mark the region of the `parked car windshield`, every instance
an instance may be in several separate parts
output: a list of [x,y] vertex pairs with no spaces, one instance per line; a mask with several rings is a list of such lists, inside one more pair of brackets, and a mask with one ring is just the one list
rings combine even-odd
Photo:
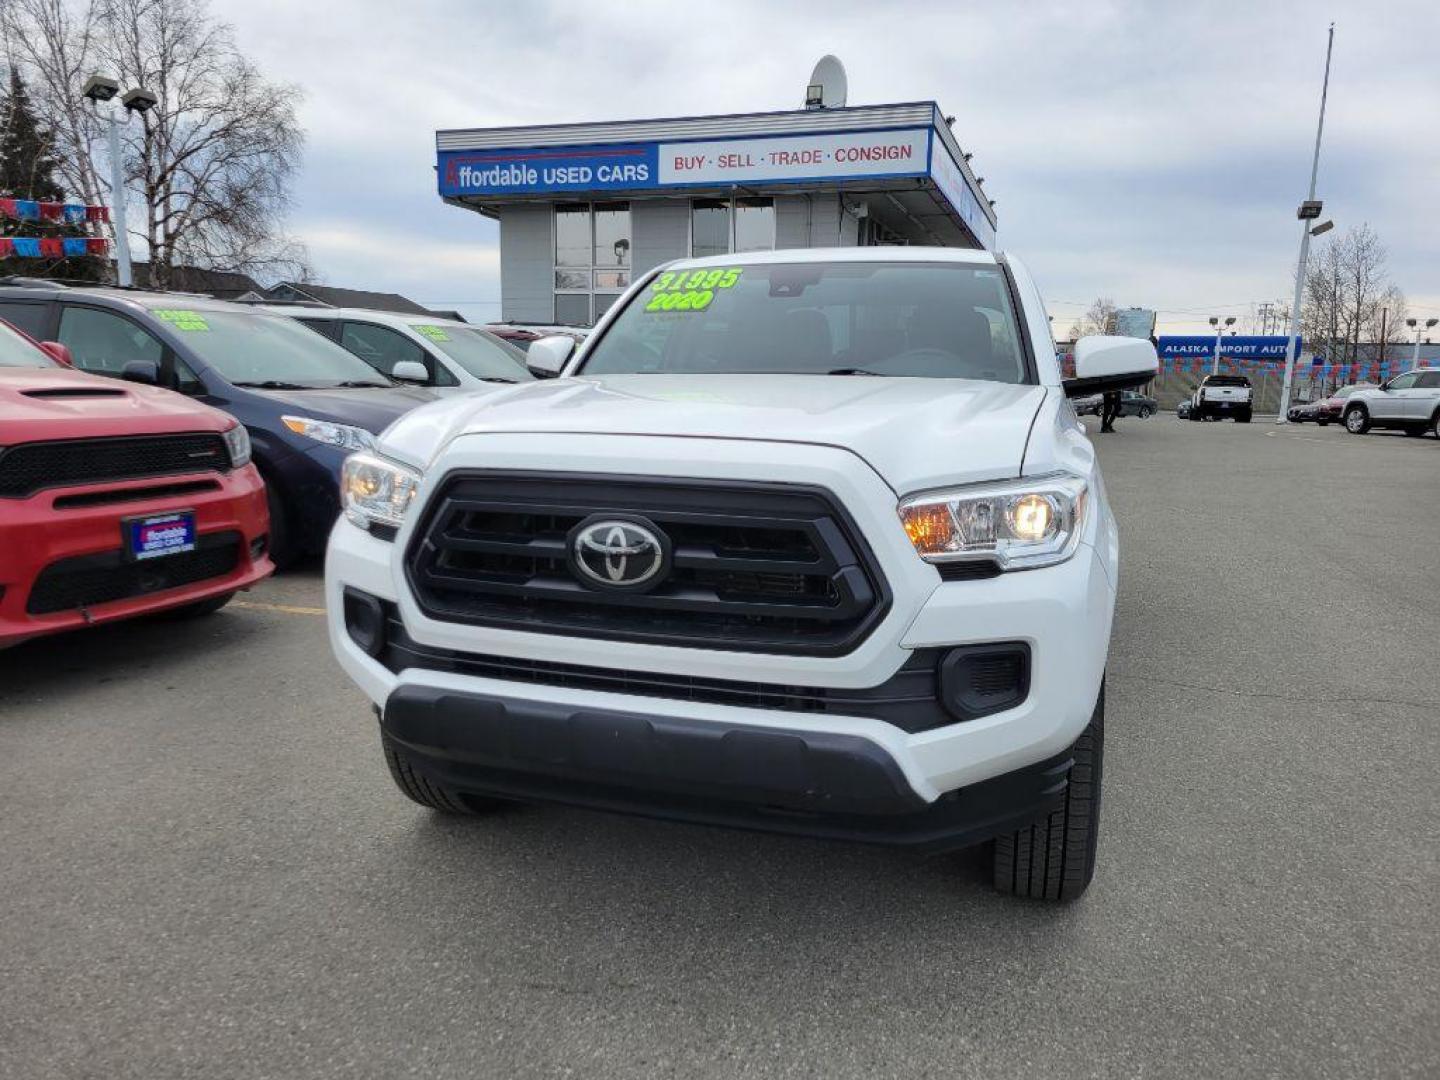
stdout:
[[583,362],[586,375],[629,373],[862,375],[976,379],[1012,383],[1028,381],[1014,309],[1002,269],[992,265],[856,262],[722,266],[663,272],[629,301]]
[[459,326],[428,324],[412,324],[416,330],[473,376],[483,380],[516,382],[534,380],[525,366],[525,352],[498,338],[475,328]]
[[273,386],[302,389],[344,386],[392,386],[393,382],[347,350],[288,317],[248,311],[229,311],[211,308],[186,311],[178,301],[173,308],[152,308],[152,314],[169,323],[200,357],[230,383],[242,386]]
[[0,321],[0,367],[44,368],[57,366],[49,356],[6,324]]

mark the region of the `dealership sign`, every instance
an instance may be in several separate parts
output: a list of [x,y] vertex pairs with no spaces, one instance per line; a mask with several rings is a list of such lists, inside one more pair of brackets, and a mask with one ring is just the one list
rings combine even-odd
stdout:
[[507,194],[607,190],[653,186],[658,171],[655,144],[626,144],[594,147],[557,147],[540,149],[448,152],[439,155],[440,193],[446,196],[469,194]]
[[640,191],[767,184],[840,182],[857,179],[929,178],[984,245],[993,246],[994,228],[946,149],[933,146],[934,133],[929,127],[901,129],[723,139],[501,149],[440,151],[438,157],[439,194],[446,197]]
[[[1286,358],[1289,340],[1288,336],[1234,336],[1223,338],[1220,348],[1221,356],[1234,360],[1271,361],[1283,362]],[[1214,358],[1216,339],[1214,335],[1193,336],[1159,336],[1156,350],[1161,359]],[[1300,350],[1301,343],[1297,338],[1297,356]]]

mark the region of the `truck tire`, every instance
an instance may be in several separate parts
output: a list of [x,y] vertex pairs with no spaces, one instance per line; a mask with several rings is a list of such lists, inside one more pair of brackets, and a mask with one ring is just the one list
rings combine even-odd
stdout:
[[1371,423],[1368,411],[1363,405],[1357,405],[1349,408],[1344,415],[1344,422],[1347,432],[1354,434],[1366,434],[1370,428]]
[[1428,429],[1436,438],[1440,438],[1440,410],[1437,410],[1436,414],[1431,418]]
[[476,816],[505,805],[512,805],[506,800],[481,797],[461,796],[456,792],[428,778],[414,769],[407,754],[389,739],[382,735],[382,746],[386,762],[393,780],[402,793],[415,802],[438,812],[459,816]]
[[1249,410],[1244,412],[1235,414],[1235,419],[1237,423],[1250,423],[1252,419],[1252,414]]
[[1137,413],[1138,418],[1144,420],[1149,419],[1153,413],[1153,410],[1147,406],[1142,406]]
[[1073,901],[1083,894],[1093,878],[1096,860],[1103,763],[1104,691],[1103,685],[1090,723],[1072,748],[1073,763],[1063,805],[1032,825],[997,838],[993,844],[993,878],[995,888],[1002,893],[1057,902]]

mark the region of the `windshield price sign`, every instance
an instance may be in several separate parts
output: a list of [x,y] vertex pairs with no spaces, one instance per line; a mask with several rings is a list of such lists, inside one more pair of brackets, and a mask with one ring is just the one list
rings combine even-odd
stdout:
[[177,330],[189,332],[196,331],[209,331],[209,325],[198,311],[185,309],[155,309],[154,314],[159,318],[167,322]]
[[716,291],[733,287],[740,278],[742,270],[734,267],[661,273],[651,286],[652,296],[644,310],[648,312],[663,311],[697,311],[706,309],[713,301]]

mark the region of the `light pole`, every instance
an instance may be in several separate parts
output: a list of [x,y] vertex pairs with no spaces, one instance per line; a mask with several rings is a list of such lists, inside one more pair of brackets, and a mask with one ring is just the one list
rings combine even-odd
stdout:
[[1300,317],[1309,244],[1312,234],[1311,221],[1318,220],[1323,204],[1315,199],[1318,169],[1334,34],[1333,21],[1328,30],[1327,52],[1308,196],[1296,212],[1302,223],[1302,236],[1297,266],[1295,289],[1292,304],[1289,334],[1281,398],[1276,419],[1277,424],[1287,423],[1294,366],[1297,360]]
[[1223,318],[1223,325],[1220,317],[1209,317],[1209,324],[1216,329],[1216,339],[1212,363],[1212,374],[1219,374],[1219,368],[1222,336],[1225,328],[1231,327],[1237,321],[1235,316]]
[[[119,130],[121,120],[113,106],[101,110],[100,105],[109,103],[119,92],[119,82],[104,76],[95,75],[88,78],[81,95],[89,100],[108,125],[108,144],[111,172],[111,204],[114,217],[114,232],[116,245],[117,282],[123,289],[133,285],[132,269],[127,228],[123,166]],[[159,102],[155,94],[137,87],[125,93],[121,99],[127,118],[129,113],[145,113]]]
[[1422,324],[1417,318],[1410,318],[1406,320],[1407,325],[1415,330],[1415,336],[1410,370],[1415,370],[1419,365],[1419,352],[1422,330],[1432,328],[1440,322],[1440,318],[1431,317]]

